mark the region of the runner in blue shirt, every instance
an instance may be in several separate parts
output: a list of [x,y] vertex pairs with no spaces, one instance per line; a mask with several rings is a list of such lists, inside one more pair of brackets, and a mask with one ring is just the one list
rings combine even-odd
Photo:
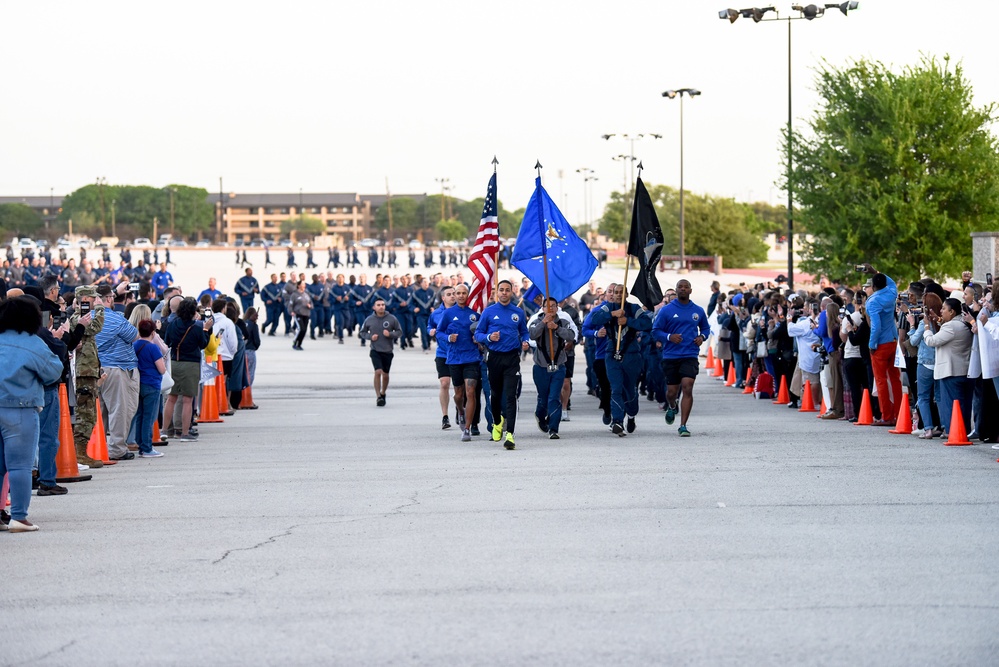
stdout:
[[475,333],[475,340],[489,349],[487,361],[488,377],[491,388],[491,409],[493,417],[492,442],[500,442],[506,430],[505,448],[511,450],[515,448],[514,433],[516,418],[518,385],[521,377],[520,372],[521,352],[529,349],[529,335],[526,323],[527,318],[523,310],[512,304],[513,286],[509,279],[498,282],[496,295],[497,302],[485,307]]
[[654,321],[652,330],[653,338],[662,344],[662,365],[667,385],[666,424],[673,424],[677,413],[677,395],[682,389],[683,395],[679,408],[681,423],[677,431],[681,437],[689,437],[690,433],[686,425],[693,405],[692,391],[699,369],[699,348],[710,333],[707,315],[701,307],[690,301],[691,283],[682,278],[676,285],[676,299],[660,309]]
[[451,379],[450,372],[447,362],[448,344],[447,337],[440,328],[441,317],[445,310],[453,306],[455,302],[454,289],[448,285],[441,289],[440,295],[442,300],[441,305],[429,315],[426,333],[437,341],[437,349],[435,359],[435,363],[440,386],[439,398],[442,411],[442,429],[447,429],[451,427],[448,414],[448,408],[450,400]]
[[469,290],[465,284],[458,284],[454,289],[456,304],[442,313],[438,332],[445,334],[448,344],[447,363],[450,371],[455,403],[458,409],[459,426],[462,430],[461,441],[466,442],[471,440],[469,425],[474,422],[476,387],[481,377],[480,364],[482,356],[473,335],[479,320],[479,314],[467,306]]

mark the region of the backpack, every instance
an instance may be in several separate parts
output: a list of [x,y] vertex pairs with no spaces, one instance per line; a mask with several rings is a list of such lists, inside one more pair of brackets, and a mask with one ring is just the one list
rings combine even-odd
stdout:
[[757,377],[755,388],[756,399],[772,399],[774,395],[774,379],[772,375],[765,371]]

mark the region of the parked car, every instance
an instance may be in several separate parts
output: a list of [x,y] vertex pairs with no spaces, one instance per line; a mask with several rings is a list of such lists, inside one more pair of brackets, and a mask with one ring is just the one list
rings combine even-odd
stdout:
[[280,239],[279,243],[277,244],[281,247],[292,247],[292,242],[288,239]]
[[170,240],[169,247],[186,247],[188,246],[187,242],[181,239]]
[[250,247],[269,247],[273,245],[273,242],[266,239],[256,238],[249,243]]
[[144,249],[154,247],[150,239],[145,237],[140,237],[133,240],[132,247]]
[[73,243],[67,239],[60,239],[57,243],[57,248],[62,249],[69,249],[75,247]]
[[23,250],[28,249],[35,250],[37,247],[36,243],[30,238],[22,238],[17,240],[17,247]]
[[243,247],[247,244],[246,243],[243,239],[236,239],[234,242],[234,247],[239,248]]
[[416,240],[413,240],[409,242],[408,247],[414,249],[419,249],[423,247],[423,245],[420,241]]
[[206,248],[211,247],[212,243],[207,239],[203,239],[196,242],[195,247],[200,248]]
[[173,237],[172,234],[161,234],[157,240],[156,245],[163,246],[169,245]]
[[48,248],[50,244],[47,239],[36,239],[35,242],[37,247],[40,249]]
[[378,239],[366,238],[360,241],[359,246],[367,248],[373,247],[377,247],[381,245],[381,243]]

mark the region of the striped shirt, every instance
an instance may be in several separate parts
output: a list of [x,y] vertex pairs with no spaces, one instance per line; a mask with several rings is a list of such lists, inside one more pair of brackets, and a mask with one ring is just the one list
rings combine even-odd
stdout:
[[119,313],[109,309],[105,309],[103,329],[95,337],[99,359],[102,367],[114,367],[126,370],[135,370],[139,364],[132,344],[138,337],[137,329]]

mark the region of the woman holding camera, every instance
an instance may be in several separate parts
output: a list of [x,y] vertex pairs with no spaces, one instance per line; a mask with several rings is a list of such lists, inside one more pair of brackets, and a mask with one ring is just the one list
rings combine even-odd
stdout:
[[909,325],[908,340],[910,344],[917,347],[917,405],[923,427],[922,432],[916,432],[921,439],[931,439],[942,434],[944,428],[940,425],[937,404],[941,397],[940,381],[934,378],[936,350],[928,344],[924,338],[927,328],[925,314],[939,315],[942,303],[937,295],[928,292],[923,298],[923,312],[915,311],[910,308],[905,318]]
[[[170,346],[171,364],[171,372],[174,383],[164,408],[165,427],[168,432],[179,431],[181,441],[196,441],[198,437],[190,432],[194,399],[198,392],[201,376],[202,350],[207,347],[211,338],[213,319],[207,310],[207,318],[203,322],[198,319],[197,302],[192,298],[185,298],[177,308],[177,317],[173,319],[167,327],[164,341]],[[179,397],[181,401],[181,422],[179,430],[175,427],[174,411]]]
[[926,318],[929,330],[924,333],[923,338],[927,345],[935,349],[935,356],[933,378],[940,383],[941,397],[940,416],[946,434],[950,432],[954,400],[958,401],[965,426],[971,424],[972,393],[973,387],[967,376],[969,368],[973,338],[971,330],[962,320],[962,303],[954,298],[948,298],[943,303],[939,316],[928,312]]

